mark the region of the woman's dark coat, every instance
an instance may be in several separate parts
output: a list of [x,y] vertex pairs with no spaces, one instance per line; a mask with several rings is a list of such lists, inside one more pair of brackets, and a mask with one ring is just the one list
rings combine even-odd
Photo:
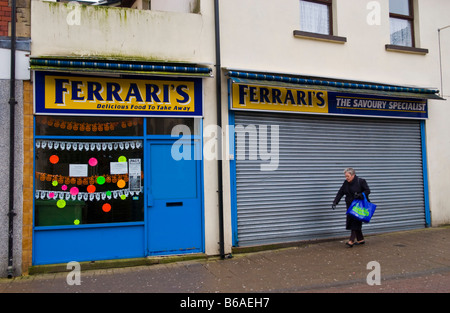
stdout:
[[[370,190],[366,180],[355,175],[354,179],[349,183],[345,180],[343,184],[339,190],[333,202],[336,206],[345,194],[345,199],[347,210],[355,198],[355,194],[359,197],[364,191],[364,193],[369,201],[368,195],[370,194]],[[351,216],[347,214],[346,230],[361,230],[362,226],[362,222]]]

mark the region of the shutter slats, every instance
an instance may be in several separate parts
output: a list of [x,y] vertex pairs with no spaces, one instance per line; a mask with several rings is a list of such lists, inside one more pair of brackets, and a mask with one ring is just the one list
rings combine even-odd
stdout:
[[[357,175],[366,179],[371,189],[370,200],[378,205],[375,215],[370,223],[363,226],[364,233],[384,232],[425,227],[425,217],[420,122],[412,120],[393,120],[362,118],[351,118],[292,115],[271,115],[263,113],[251,113],[235,112],[235,124],[244,126],[243,132],[236,128],[236,157],[236,193],[238,228],[238,240],[240,246],[346,236],[348,232],[345,228],[345,202],[343,198],[336,211],[331,211],[331,203],[344,180],[343,169],[347,167],[355,167]],[[269,164],[272,160],[261,160],[259,148],[259,132],[256,142],[249,142],[249,130],[254,129],[259,130],[261,124],[266,126],[268,141],[266,150],[271,151],[271,140],[279,145],[278,168],[274,171],[261,171],[261,164]],[[280,137],[271,139],[271,125],[278,125]],[[250,156],[256,156],[257,160],[250,160]],[[245,154],[241,153],[245,147]]]

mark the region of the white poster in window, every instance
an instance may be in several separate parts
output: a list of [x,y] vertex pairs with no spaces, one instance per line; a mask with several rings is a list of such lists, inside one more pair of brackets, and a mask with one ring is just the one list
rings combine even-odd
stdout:
[[69,176],[74,177],[87,177],[88,175],[88,165],[86,164],[69,164]]
[[129,190],[131,191],[135,191],[139,192],[141,188],[141,159],[129,159]]
[[120,174],[127,174],[128,172],[128,163],[126,162],[110,162],[110,173],[111,175]]

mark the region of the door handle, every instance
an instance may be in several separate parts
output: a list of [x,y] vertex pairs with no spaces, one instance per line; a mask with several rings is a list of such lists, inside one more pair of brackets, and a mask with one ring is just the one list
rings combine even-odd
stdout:
[[170,207],[181,206],[183,205],[183,202],[166,202],[166,207]]

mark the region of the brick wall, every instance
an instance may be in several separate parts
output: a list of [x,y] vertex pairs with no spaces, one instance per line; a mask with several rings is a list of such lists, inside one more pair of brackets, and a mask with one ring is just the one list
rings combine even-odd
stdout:
[[0,0],[0,36],[8,36],[8,30],[9,24],[11,20],[11,9],[9,5],[8,0]]
[[[30,22],[31,20],[30,15],[31,9],[30,11],[31,0],[16,0],[16,37],[31,37]],[[11,9],[9,2],[9,0],[0,0],[0,36],[10,36]]]

